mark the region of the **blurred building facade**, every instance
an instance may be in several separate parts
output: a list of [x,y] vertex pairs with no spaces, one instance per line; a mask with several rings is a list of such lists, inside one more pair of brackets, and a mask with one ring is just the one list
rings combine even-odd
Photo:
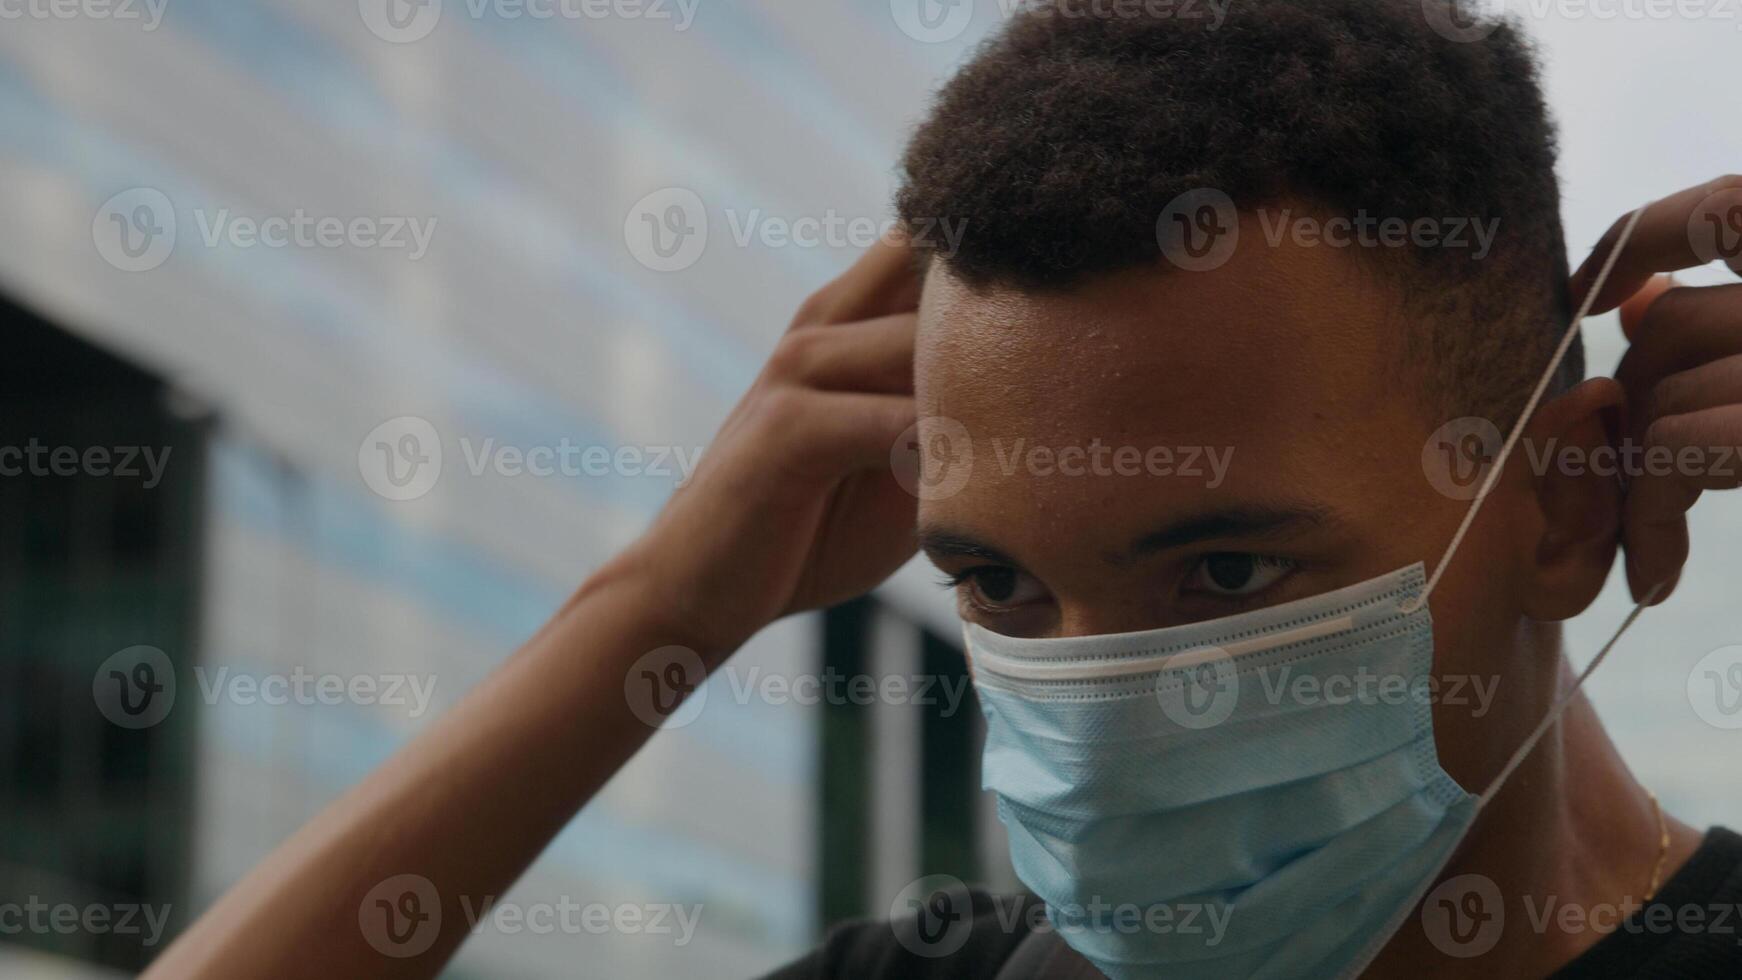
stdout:
[[[883,5],[506,4],[173,0],[122,7],[135,15],[22,16],[0,23],[0,262],[14,375],[62,378],[43,416],[9,415],[7,438],[86,447],[122,442],[171,449],[165,478],[132,504],[141,480],[13,479],[0,497],[12,533],[57,541],[10,561],[4,653],[16,724],[0,726],[9,807],[4,898],[169,902],[178,929],[301,823],[443,711],[530,634],[583,577],[643,527],[758,368],[799,299],[853,260],[867,228],[885,221],[899,141],[944,56],[903,36]],[[740,693],[754,671],[802,678],[826,669],[959,672],[946,603],[924,574],[909,568],[871,602],[774,626],[743,652],[695,722],[662,734],[559,839],[505,902],[701,905],[695,936],[535,934],[484,925],[453,966],[454,976],[747,976],[799,954],[837,916],[886,912],[901,886],[924,871],[1000,878],[1001,851],[973,784],[974,706],[773,703]],[[177,681],[175,708],[141,732],[108,725],[92,707],[92,684],[110,657],[137,644],[163,651]],[[383,693],[371,703],[268,702],[235,681],[369,677]],[[25,934],[0,941],[133,969],[150,953],[84,936]],[[581,469],[539,476],[513,466],[542,449]],[[113,535],[71,543],[94,520]],[[812,37],[853,38],[824,53]]]
[[[0,477],[0,907],[36,898],[84,906],[167,903],[178,928],[300,824],[447,707],[529,635],[584,576],[643,527],[758,368],[801,298],[847,265],[887,215],[894,159],[931,89],[1008,4],[885,0],[697,4],[696,0],[85,0],[0,6],[0,445],[171,449],[161,478]],[[953,674],[953,617],[924,572],[910,568],[868,602],[774,626],[742,652],[694,722],[661,734],[552,847],[505,903],[702,904],[695,936],[478,932],[452,968],[455,976],[747,976],[799,953],[835,917],[885,913],[912,877],[937,870],[1009,885],[997,830],[973,784],[973,706],[792,704],[741,694],[755,671],[791,679],[827,672]],[[1532,20],[1549,62],[1548,97],[1561,116],[1569,239],[1578,254],[1627,206],[1735,168],[1727,88],[1709,82],[1733,60],[1728,33],[1690,19],[1643,24]],[[1697,823],[1733,820],[1738,797],[1684,683],[1707,652],[1736,640],[1728,596],[1742,525],[1718,504],[1693,513],[1695,552],[1674,601],[1639,625],[1652,655],[1622,649],[1591,686],[1628,759],[1675,812]],[[124,975],[153,951],[112,932],[8,931],[0,920],[0,976]],[[132,730],[96,710],[111,658],[141,646],[160,650],[179,692],[166,719]],[[428,703],[265,704],[228,685],[296,674],[425,683]],[[1630,605],[1618,576],[1592,613],[1568,627],[1575,661],[1598,647]],[[608,453],[604,471],[539,477],[523,470],[537,450]],[[1589,331],[1594,372],[1614,364],[1622,343],[1611,322]]]

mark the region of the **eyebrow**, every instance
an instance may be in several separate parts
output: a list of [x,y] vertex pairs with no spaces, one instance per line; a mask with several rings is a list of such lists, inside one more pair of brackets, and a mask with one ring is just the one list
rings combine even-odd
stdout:
[[918,537],[918,543],[921,550],[934,560],[941,558],[968,558],[1015,566],[1019,564],[1002,552],[964,533],[938,528],[921,528]]
[[1251,537],[1278,537],[1324,526],[1333,522],[1329,511],[1316,507],[1285,507],[1251,506],[1210,511],[1181,518],[1141,536],[1127,550],[1122,559],[1135,558],[1212,539]]
[[[1329,511],[1315,507],[1286,507],[1250,506],[1209,511],[1183,517],[1140,536],[1123,552],[1105,556],[1109,563],[1120,564],[1161,551],[1177,548],[1207,540],[1249,537],[1279,537],[1335,523]],[[945,558],[968,558],[1017,567],[1022,566],[1002,551],[964,532],[944,527],[921,527],[918,536],[919,547],[934,561]]]

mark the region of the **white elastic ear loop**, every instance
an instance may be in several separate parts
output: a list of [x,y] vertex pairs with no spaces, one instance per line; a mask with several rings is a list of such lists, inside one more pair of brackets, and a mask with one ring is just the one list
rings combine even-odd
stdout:
[[1483,503],[1496,484],[1504,468],[1583,323],[1645,211],[1643,207],[1633,212],[1564,334],[1551,360],[1542,375],[1480,486],[1476,495],[1419,597],[1405,607],[1405,612],[1413,612],[1427,602],[1429,596],[1439,582],[1473,523]]
[[1548,712],[1513,754],[1476,801],[1478,810],[1492,798],[1545,734],[1561,717],[1584,683],[1604,660],[1622,636],[1654,600],[1665,584],[1661,582],[1651,588],[1623,621],[1612,636],[1575,680],[1569,689],[1559,696]]
[[[1405,607],[1410,613],[1423,606],[1440,580],[1473,523],[1483,502],[1497,483],[1507,460],[1511,455],[1596,299],[1606,283],[1645,211],[1643,207],[1631,214],[1558,346],[1552,358],[1489,470],[1449,545],[1418,598]],[[1657,583],[1637,604],[1568,690],[1562,693],[1477,799],[1476,806],[1479,810],[1488,803],[1544,736],[1562,716],[1585,682],[1604,660],[1622,636],[1656,598],[1665,583]]]
[[[1664,584],[1659,582],[1633,610],[1575,681],[1571,688],[1561,696],[1474,803],[1474,813],[1480,812],[1563,713],[1584,682],[1604,660],[1620,638],[1661,590]],[[1362,975],[1381,950],[1423,900],[1431,887],[1436,883],[1455,854],[1453,850],[1443,855],[1435,869],[1418,884],[1409,901],[1401,905],[1383,929],[1379,930],[1364,952],[1338,975],[1338,980],[1355,980]]]
[[[1505,464],[1594,302],[1609,277],[1621,253],[1643,215],[1645,208],[1633,212],[1563,337],[1551,361],[1485,479],[1457,531],[1418,599],[1404,605],[1405,612],[1413,612],[1423,606],[1461,543],[1483,501],[1494,486]],[[1586,681],[1666,584],[1658,583],[1642,598],[1567,691],[1562,693],[1473,804],[1479,813],[1563,714]],[[1434,871],[1421,882],[1410,901],[1406,903],[1357,960],[1339,974],[1339,980],[1352,980],[1365,970],[1442,873],[1453,854],[1448,852]]]

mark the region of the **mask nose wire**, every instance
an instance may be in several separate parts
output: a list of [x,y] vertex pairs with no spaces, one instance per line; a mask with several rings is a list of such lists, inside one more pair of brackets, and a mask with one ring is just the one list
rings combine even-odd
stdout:
[[1497,483],[1509,459],[1590,310],[1607,281],[1645,211],[1643,206],[1632,213],[1560,341],[1559,345],[1484,478],[1464,517],[1418,598],[1404,604],[1404,612],[1413,613],[1424,605],[1447,569],[1489,494]]

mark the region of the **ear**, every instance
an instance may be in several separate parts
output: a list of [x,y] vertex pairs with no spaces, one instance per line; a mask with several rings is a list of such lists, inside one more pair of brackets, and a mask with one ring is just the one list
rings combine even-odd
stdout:
[[1524,610],[1531,618],[1544,621],[1566,620],[1586,609],[1597,596],[1609,574],[1618,550],[1623,500],[1619,461],[1611,436],[1625,400],[1623,388],[1612,378],[1594,378],[1541,405],[1527,426],[1518,453],[1531,468],[1541,520]]

